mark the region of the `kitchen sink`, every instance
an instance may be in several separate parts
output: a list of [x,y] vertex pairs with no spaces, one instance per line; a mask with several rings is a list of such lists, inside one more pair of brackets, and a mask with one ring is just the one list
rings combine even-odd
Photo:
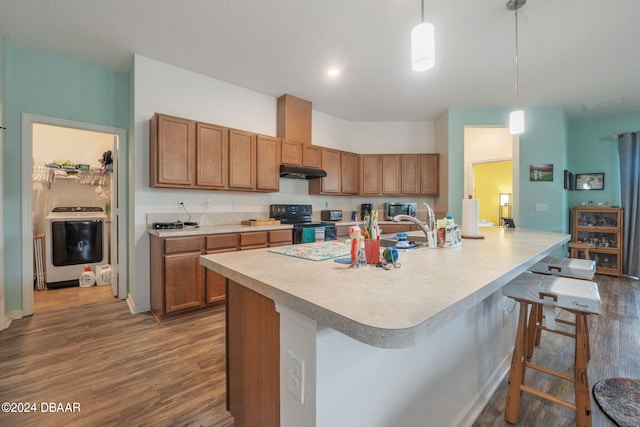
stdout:
[[[410,245],[414,245],[412,248],[428,247],[428,244],[426,236],[408,236],[407,240]],[[382,235],[380,241],[380,247],[389,247],[397,245],[397,239],[396,235]],[[400,246],[398,249],[402,249]]]

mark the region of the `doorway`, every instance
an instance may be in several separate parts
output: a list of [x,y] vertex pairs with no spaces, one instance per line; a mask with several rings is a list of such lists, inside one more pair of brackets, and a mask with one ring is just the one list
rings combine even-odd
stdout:
[[470,196],[479,200],[481,225],[502,225],[501,218],[507,211],[510,217],[515,218],[517,214],[516,204],[517,196],[517,183],[515,177],[517,177],[517,140],[509,133],[508,128],[500,127],[464,127],[464,155],[465,171],[464,190],[465,198]]
[[[125,257],[119,255],[126,253],[126,237],[124,223],[120,212],[126,212],[123,205],[125,192],[123,175],[125,168],[121,167],[120,152],[120,141],[124,141],[126,133],[124,129],[107,127],[99,125],[24,114],[22,122],[22,152],[23,156],[22,175],[22,211],[33,213],[34,221],[23,220],[23,238],[23,315],[34,314],[34,285],[33,240],[35,233],[44,231],[42,218],[53,204],[73,202],[65,202],[65,191],[59,192],[57,198],[62,200],[47,201],[45,197],[40,198],[34,191],[34,175],[35,165],[40,168],[44,162],[40,157],[36,163],[34,145],[40,147],[34,138],[40,138],[43,132],[48,132],[53,145],[43,154],[38,150],[39,156],[48,158],[55,163],[65,162],[67,158],[55,158],[55,134],[63,134],[71,145],[73,139],[85,140],[85,147],[97,141],[99,148],[93,152],[100,154],[104,151],[112,151],[112,161],[108,192],[103,186],[106,181],[101,171],[95,173],[91,171],[82,174],[90,179],[82,179],[84,185],[78,185],[80,179],[66,179],[59,181],[65,185],[76,186],[66,192],[74,193],[84,191],[96,195],[90,199],[88,205],[99,205],[104,207],[110,245],[109,254],[111,286],[106,286],[99,291],[84,294],[90,300],[98,295],[111,295],[121,299],[127,298]],[[85,160],[91,169],[97,165],[100,155],[89,154],[94,160]],[[83,301],[70,295],[66,304],[70,301]],[[84,182],[97,179],[95,187],[92,182]]]

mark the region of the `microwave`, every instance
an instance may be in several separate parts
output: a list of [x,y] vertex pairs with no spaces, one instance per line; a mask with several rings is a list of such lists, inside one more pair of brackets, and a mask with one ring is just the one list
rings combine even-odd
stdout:
[[417,208],[417,203],[384,203],[385,217],[386,220],[392,220],[394,216],[401,214],[408,215],[416,218]]

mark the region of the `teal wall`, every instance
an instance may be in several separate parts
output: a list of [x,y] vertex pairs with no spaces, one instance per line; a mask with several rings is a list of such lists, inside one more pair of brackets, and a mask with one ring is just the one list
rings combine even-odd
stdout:
[[[568,122],[562,108],[535,108],[525,108],[526,132],[520,136],[519,153],[519,188],[514,188],[517,204],[519,227],[548,231],[565,232],[569,229],[563,178],[567,162],[567,152]],[[454,107],[449,110],[449,201],[448,212],[456,218],[461,218],[461,201],[463,197],[464,180],[464,126],[478,127],[508,126],[509,108],[466,108]],[[554,165],[554,180],[550,182],[529,182],[529,164],[550,163]],[[547,212],[537,212],[535,209],[536,203],[547,203]]]
[[[5,126],[6,94],[6,42],[1,33],[0,35],[0,104],[2,107],[2,113],[0,116],[0,126]],[[5,271],[1,259],[0,261],[0,284],[3,295],[6,295],[6,280],[2,280]],[[0,257],[4,257],[7,246],[3,243],[0,249]],[[0,303],[4,305],[4,312],[7,313],[7,299],[4,297]],[[6,182],[6,175],[3,175],[0,179],[0,185],[4,186],[4,182]],[[3,161],[4,155],[2,147],[0,147],[0,162]],[[0,173],[3,173],[3,166],[0,166]],[[0,129],[4,141],[4,131]],[[0,209],[3,209],[4,203],[1,204]]]
[[588,119],[571,122],[569,137],[569,150],[571,154],[568,169],[573,173],[584,173],[605,172],[604,190],[578,191],[571,191],[569,198],[569,207],[573,207],[592,200],[596,204],[600,202],[609,201],[612,206],[619,206],[621,202],[619,171],[619,160],[617,146],[617,140],[612,140],[611,135],[640,130],[640,112],[632,112],[595,119]]
[[21,229],[23,219],[31,222],[31,212],[21,213],[22,190],[20,184],[23,160],[21,156],[21,122],[23,113],[46,116],[126,129],[129,123],[129,80],[128,75],[24,48],[8,43],[6,50],[6,117],[5,146],[3,162],[5,182],[3,206],[4,210],[4,247],[12,249],[5,252],[5,269],[6,307],[8,312],[22,309],[21,246]]

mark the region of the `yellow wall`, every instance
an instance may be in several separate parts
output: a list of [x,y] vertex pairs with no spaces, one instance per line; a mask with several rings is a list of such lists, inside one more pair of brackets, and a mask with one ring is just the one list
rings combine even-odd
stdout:
[[[505,161],[485,163],[479,163],[474,165],[474,198],[479,199],[479,215],[481,219],[488,219],[500,226],[499,209],[499,193],[508,193],[512,194],[512,161]],[[506,207],[504,213],[506,217]]]

